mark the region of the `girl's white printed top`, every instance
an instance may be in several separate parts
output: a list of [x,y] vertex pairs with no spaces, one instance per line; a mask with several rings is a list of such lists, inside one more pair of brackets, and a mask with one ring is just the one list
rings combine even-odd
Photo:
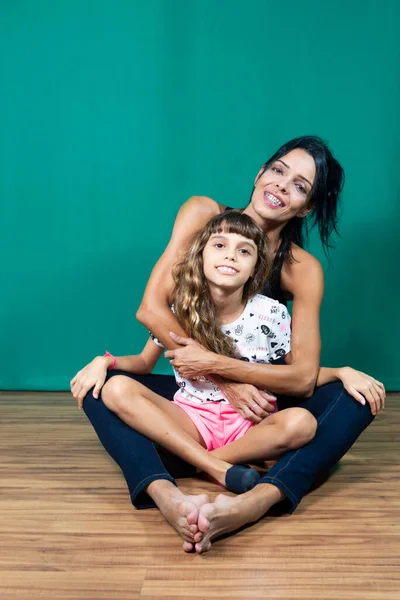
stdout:
[[[257,295],[249,300],[242,314],[233,323],[222,326],[222,331],[227,335],[233,338],[240,355],[240,359],[247,362],[260,363],[270,363],[282,357],[290,352],[290,317],[285,306],[274,300],[262,295]],[[195,403],[218,402],[229,403],[220,388],[207,379],[201,380],[188,380],[180,376],[174,369],[175,378],[180,388],[179,392],[188,400]],[[150,334],[156,344],[163,347],[157,338]]]

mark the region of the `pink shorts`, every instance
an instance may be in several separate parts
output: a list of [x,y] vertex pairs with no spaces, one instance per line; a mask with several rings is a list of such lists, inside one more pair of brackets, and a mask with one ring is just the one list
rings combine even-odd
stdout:
[[222,402],[209,402],[201,404],[195,404],[189,401],[178,392],[174,396],[174,403],[184,410],[190,418],[203,438],[208,451],[224,446],[242,437],[254,423],[245,419],[234,410],[230,404]]

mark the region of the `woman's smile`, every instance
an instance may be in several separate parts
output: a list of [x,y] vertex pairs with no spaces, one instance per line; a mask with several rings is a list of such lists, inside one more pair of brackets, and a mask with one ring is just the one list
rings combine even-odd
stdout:
[[281,197],[274,194],[267,190],[265,191],[264,192],[264,198],[265,202],[269,207],[274,208],[282,208],[286,206],[285,202],[283,201]]

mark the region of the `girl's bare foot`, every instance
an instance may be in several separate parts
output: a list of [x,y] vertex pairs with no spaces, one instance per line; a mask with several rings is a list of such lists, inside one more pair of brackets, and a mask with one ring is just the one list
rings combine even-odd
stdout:
[[213,503],[204,504],[199,511],[198,524],[199,532],[194,534],[195,548],[196,552],[201,553],[211,550],[211,541],[215,538],[227,533],[233,532],[243,526],[254,522],[261,518],[273,504],[285,498],[280,490],[274,486],[269,484],[259,484],[252,490],[244,494],[235,497],[231,497],[223,495],[218,495]]

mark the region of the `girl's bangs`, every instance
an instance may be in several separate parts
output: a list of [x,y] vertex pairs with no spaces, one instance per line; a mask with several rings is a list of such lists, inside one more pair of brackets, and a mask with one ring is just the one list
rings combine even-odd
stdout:
[[228,217],[218,223],[214,223],[211,229],[210,235],[220,233],[235,234],[240,235],[248,239],[255,241],[260,237],[259,231],[254,227],[252,223],[244,222],[244,219],[231,219]]

